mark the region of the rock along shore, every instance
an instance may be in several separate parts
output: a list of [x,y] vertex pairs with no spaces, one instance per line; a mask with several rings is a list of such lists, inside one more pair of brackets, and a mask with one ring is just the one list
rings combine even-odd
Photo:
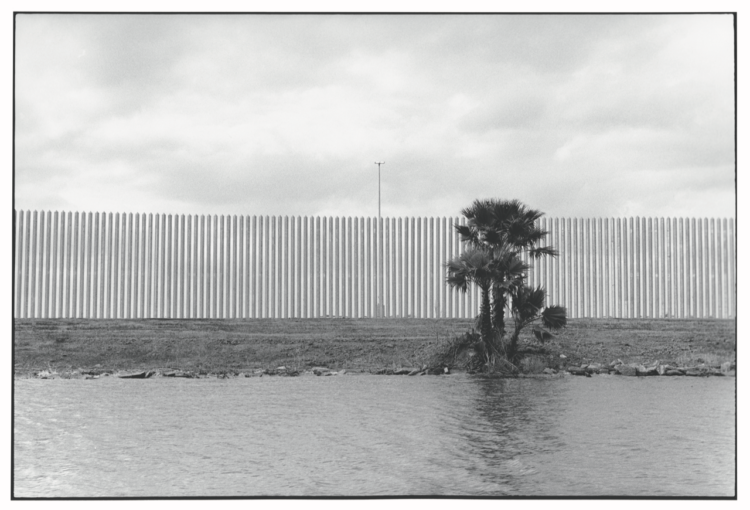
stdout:
[[[274,369],[257,369],[241,371],[233,370],[216,372],[169,369],[162,369],[131,371],[116,371],[98,368],[68,371],[42,370],[29,373],[28,377],[42,379],[98,379],[102,377],[112,377],[124,379],[145,379],[155,377],[200,379],[211,378],[225,379],[230,378],[244,378],[270,376],[288,377],[305,376],[335,376],[364,374],[417,376],[430,375],[449,375],[453,373],[449,367],[412,367],[382,368],[377,370],[359,371],[342,369],[336,370],[326,367],[316,367],[306,370],[300,370],[281,366]],[[688,376],[697,377],[720,376],[736,376],[736,363],[728,361],[718,365],[699,364],[695,366],[678,366],[673,362],[663,362],[657,361],[647,366],[636,363],[625,364],[620,360],[616,360],[607,365],[595,363],[564,367],[560,369],[546,368],[539,374],[480,374],[498,377],[536,377],[570,375],[590,377],[594,375],[615,375],[637,377],[664,376]]]
[[[636,363],[625,364],[620,360],[616,360],[605,366],[598,364],[584,364],[580,366],[566,367],[563,371],[576,375],[589,377],[594,374],[612,374],[626,376],[636,376],[640,377],[651,376],[695,376],[699,377],[716,376],[736,376],[736,363],[727,361],[719,365],[710,365],[703,363],[693,366],[679,366],[674,362],[665,362],[657,361],[647,366]],[[554,374],[559,371],[547,367],[543,373]]]

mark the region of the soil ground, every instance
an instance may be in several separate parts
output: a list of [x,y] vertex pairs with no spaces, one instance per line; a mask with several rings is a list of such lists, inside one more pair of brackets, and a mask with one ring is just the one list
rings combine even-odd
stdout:
[[[382,368],[423,366],[445,349],[450,341],[470,329],[474,321],[465,319],[303,319],[195,320],[132,320],[31,319],[14,321],[14,375],[29,375],[42,370],[62,372],[95,368],[104,371],[179,369],[218,373],[284,366],[302,371],[317,366],[358,371],[375,371]],[[609,363],[614,360],[647,364],[656,360],[674,362],[683,366],[697,363],[718,364],[725,361],[736,361],[736,325],[734,320],[698,319],[570,319],[567,327],[544,345],[537,343],[530,331],[520,339],[526,356],[521,368],[533,374],[548,366],[556,368],[584,363]]]

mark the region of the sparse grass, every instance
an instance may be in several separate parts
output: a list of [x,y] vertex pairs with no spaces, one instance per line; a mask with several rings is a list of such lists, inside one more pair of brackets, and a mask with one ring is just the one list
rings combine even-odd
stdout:
[[733,361],[735,357],[728,358],[726,355],[720,355],[715,353],[699,352],[688,351],[678,355],[675,360],[678,366],[695,366],[701,364],[705,364],[712,367],[718,367],[723,363],[727,361]]
[[548,367],[549,365],[548,359],[545,357],[533,355],[531,356],[525,357],[521,360],[519,369],[520,368],[523,373],[535,374],[542,373],[544,369]]
[[[99,366],[109,370],[127,370],[165,368],[209,371],[241,371],[284,366],[307,371],[314,366],[365,371],[389,367],[460,366],[469,360],[463,334],[473,326],[473,319],[282,319],[222,320],[39,320],[14,320],[14,361],[17,374],[50,368],[59,371]],[[735,322],[730,320],[622,319],[571,319],[568,326],[551,341],[540,347],[530,335],[522,337],[520,346],[529,360],[521,370],[538,370],[542,359],[555,368],[587,362],[608,363],[613,360],[648,363],[654,360],[703,360],[709,364],[735,359]]]

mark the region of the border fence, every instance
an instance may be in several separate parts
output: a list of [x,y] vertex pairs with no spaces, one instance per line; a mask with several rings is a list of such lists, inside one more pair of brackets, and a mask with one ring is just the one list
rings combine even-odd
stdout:
[[[445,263],[463,250],[454,226],[465,218],[368,218],[142,214],[14,211],[14,318],[269,318],[372,317],[471,318],[479,312],[478,289],[463,293],[447,287]],[[549,304],[567,306],[569,317],[675,318],[700,317],[730,318],[736,315],[735,229],[733,219],[657,218],[540,218],[540,227],[550,232],[546,239],[561,255],[532,261],[529,283],[547,288]]]

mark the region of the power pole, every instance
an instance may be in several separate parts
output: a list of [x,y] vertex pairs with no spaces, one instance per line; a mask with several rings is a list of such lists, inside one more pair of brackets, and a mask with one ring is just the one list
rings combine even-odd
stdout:
[[386,163],[384,162],[375,162],[378,167],[378,220],[376,232],[377,238],[377,250],[376,273],[377,305],[376,316],[380,317],[384,314],[382,313],[381,294],[381,253],[382,249],[381,228],[381,165]]
[[378,219],[380,223],[381,207],[381,165],[386,163],[384,162],[376,162],[374,163],[378,165]]

